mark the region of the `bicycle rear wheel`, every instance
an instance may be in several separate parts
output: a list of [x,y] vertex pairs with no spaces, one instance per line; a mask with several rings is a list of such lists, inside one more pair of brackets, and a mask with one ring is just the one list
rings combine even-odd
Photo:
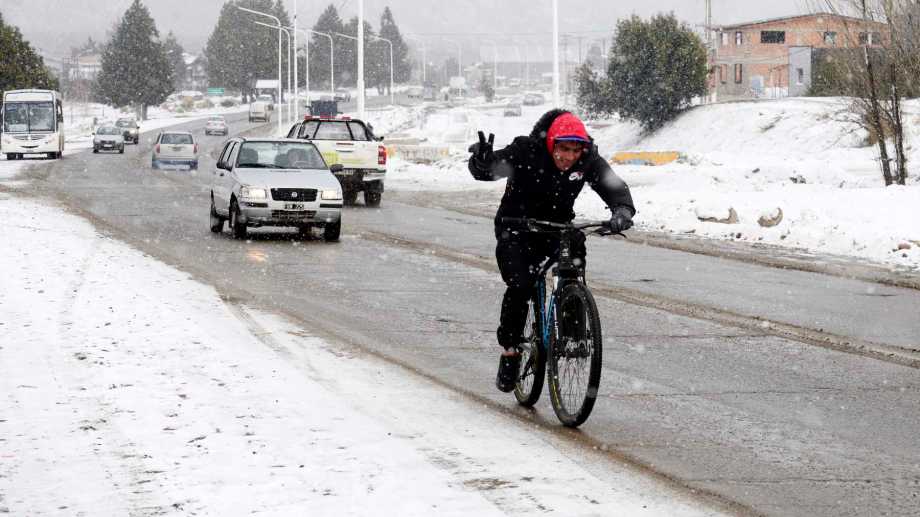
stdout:
[[542,343],[542,318],[536,300],[530,300],[524,334],[525,341],[523,345],[520,374],[514,392],[519,404],[526,407],[532,407],[540,398],[544,384],[546,363],[545,355]]
[[602,362],[602,343],[601,326],[596,304],[588,288],[580,283],[570,283],[563,288],[557,298],[556,314],[558,331],[551,340],[548,357],[549,377],[549,387],[552,405],[557,416],[565,426],[576,427],[585,422],[592,411],[598,392]]

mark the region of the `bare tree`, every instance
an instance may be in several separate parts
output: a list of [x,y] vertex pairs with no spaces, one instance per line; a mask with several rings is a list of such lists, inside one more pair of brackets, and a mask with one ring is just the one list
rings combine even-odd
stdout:
[[[849,50],[834,54],[836,72],[834,76],[835,90],[852,97],[853,109],[861,115],[862,124],[876,140],[882,174],[886,186],[895,183],[906,184],[908,175],[902,104],[904,98],[916,96],[918,72],[918,56],[920,32],[917,28],[920,7],[917,0],[819,0],[815,6],[818,10],[841,16],[845,29],[843,37]],[[889,139],[894,157],[889,149]]]

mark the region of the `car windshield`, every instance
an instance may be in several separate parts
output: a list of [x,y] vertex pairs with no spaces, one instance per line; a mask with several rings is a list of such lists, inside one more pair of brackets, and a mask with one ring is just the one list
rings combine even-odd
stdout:
[[352,140],[351,134],[345,122],[343,121],[322,121],[314,137],[317,140]]
[[193,140],[191,135],[187,134],[179,133],[165,133],[161,135],[160,142],[161,144],[180,145],[189,145],[193,144]]
[[11,133],[24,132],[55,131],[55,114],[52,102],[12,102],[3,106],[3,131]]
[[130,128],[135,126],[135,122],[133,120],[127,119],[121,119],[116,122],[116,126],[120,128]]
[[210,119],[209,117],[209,122],[224,122],[224,118],[222,117],[211,117]]
[[300,170],[298,169],[327,169],[327,165],[316,147],[309,143],[301,142],[291,142],[254,141],[243,143],[239,152],[236,167],[283,169]]
[[97,129],[96,133],[99,135],[118,135],[122,132],[117,128],[113,126],[105,126]]

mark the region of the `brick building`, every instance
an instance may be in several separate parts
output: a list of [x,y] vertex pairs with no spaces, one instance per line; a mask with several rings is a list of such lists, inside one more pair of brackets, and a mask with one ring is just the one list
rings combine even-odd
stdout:
[[711,87],[718,101],[745,99],[799,96],[806,94],[812,82],[812,60],[815,49],[852,48],[868,43],[873,46],[884,45],[885,25],[833,14],[810,14],[723,26],[716,29],[715,47],[710,55]]

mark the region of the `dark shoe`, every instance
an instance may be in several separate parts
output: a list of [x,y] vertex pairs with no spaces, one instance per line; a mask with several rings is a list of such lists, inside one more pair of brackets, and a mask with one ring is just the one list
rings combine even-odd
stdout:
[[510,356],[502,355],[500,358],[500,362],[496,380],[496,385],[499,390],[506,393],[513,391],[518,381],[521,359],[521,354],[519,353]]

